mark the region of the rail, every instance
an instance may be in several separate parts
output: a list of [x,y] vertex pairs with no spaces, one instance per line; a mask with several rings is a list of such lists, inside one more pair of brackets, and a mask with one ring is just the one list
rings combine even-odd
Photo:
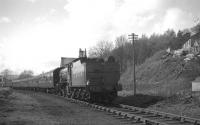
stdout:
[[[114,117],[121,118],[119,119],[124,119],[134,124],[141,123],[141,124],[150,125],[169,125],[173,124],[190,125],[200,125],[200,121],[199,119],[191,118],[183,116],[176,115],[174,114],[157,111],[148,109],[135,107],[126,105],[120,104],[121,108],[109,107],[103,106],[97,105],[99,104],[94,104],[87,102],[75,99],[64,97],[64,98],[73,103],[75,103],[89,107],[93,108],[93,109],[101,111],[106,112]],[[127,111],[122,111],[125,109]]]
[[166,118],[170,118],[176,120],[177,120],[183,123],[186,122],[192,123],[192,124],[196,125],[200,125],[200,119],[197,119],[184,116],[174,114],[170,113],[163,112],[159,111],[153,110],[142,108],[140,108],[132,106],[121,104],[120,105],[121,107],[126,109],[142,112],[147,113],[151,113],[155,115],[161,116]]
[[169,113],[153,110],[126,105],[122,104],[120,104],[120,107],[110,107],[102,106],[97,104],[93,104],[88,102],[75,99],[62,96],[53,94],[52,95],[56,96],[61,97],[72,103],[75,103],[80,105],[83,106],[89,107],[99,111],[106,112],[109,114],[107,115],[111,115],[116,118],[125,120],[130,123],[133,124],[153,125],[194,125],[200,125],[200,119],[198,119],[182,116],[177,115]]

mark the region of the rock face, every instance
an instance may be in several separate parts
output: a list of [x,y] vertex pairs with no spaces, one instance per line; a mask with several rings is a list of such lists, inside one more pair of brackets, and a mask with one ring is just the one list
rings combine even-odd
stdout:
[[[145,61],[142,65],[138,66],[137,66],[136,70],[137,88],[137,92],[144,94],[149,94],[161,96],[170,96],[176,94],[186,94],[191,93],[191,83],[196,77],[200,76],[200,61],[199,57],[193,58],[192,60],[188,61],[184,61],[185,57],[186,56],[174,57],[171,55],[166,55],[168,54],[164,51],[160,51],[150,58]],[[123,85],[124,90],[133,90],[133,85],[132,87],[133,81],[133,71],[131,66],[121,77],[120,81]]]

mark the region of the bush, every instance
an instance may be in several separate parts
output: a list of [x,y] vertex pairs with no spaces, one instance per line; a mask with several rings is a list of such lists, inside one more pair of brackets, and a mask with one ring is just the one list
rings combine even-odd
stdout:
[[0,88],[0,98],[8,98],[8,97],[12,92],[12,90],[11,89],[6,87],[7,88]]

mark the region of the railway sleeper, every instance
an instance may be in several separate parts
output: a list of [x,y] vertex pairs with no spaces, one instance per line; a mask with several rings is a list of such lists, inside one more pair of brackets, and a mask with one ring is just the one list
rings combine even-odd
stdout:
[[[135,124],[148,124],[146,125],[150,124],[161,125],[161,124],[163,125],[167,125],[167,123],[171,123],[176,124],[180,123],[181,118],[176,118],[173,120],[174,119],[168,116],[169,115],[164,116],[157,113],[148,112],[141,117],[131,113],[132,114],[127,113],[123,113],[123,112],[100,106],[92,104],[86,103],[85,103],[82,101],[77,101],[80,103],[84,103],[84,104],[93,108],[96,109],[103,111],[105,111],[112,115],[112,116],[117,118],[120,119],[124,119],[132,121],[134,121],[130,123]],[[199,125],[197,120],[195,124],[194,122],[194,125]],[[183,119],[182,120],[185,124],[185,119]],[[148,117],[154,118],[152,119],[148,119]],[[141,114],[141,109],[140,112],[137,112]],[[147,118],[144,117],[146,116]],[[143,111],[144,113],[144,110]]]

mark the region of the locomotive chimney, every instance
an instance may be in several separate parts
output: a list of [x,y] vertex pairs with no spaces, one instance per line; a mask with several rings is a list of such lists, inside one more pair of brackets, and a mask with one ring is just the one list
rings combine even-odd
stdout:
[[88,56],[86,54],[86,48],[85,51],[81,50],[81,47],[79,50],[79,58],[83,58]]

